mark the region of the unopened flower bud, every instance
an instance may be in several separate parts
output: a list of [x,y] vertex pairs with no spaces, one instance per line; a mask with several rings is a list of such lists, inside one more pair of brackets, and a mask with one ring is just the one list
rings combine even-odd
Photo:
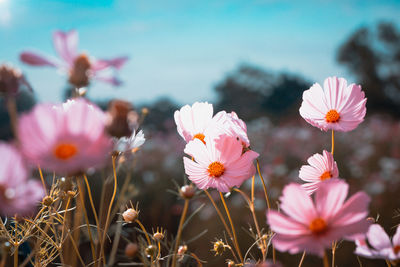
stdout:
[[131,223],[135,221],[138,217],[138,213],[135,209],[131,208],[127,209],[125,212],[124,211],[122,215],[125,222]]
[[147,257],[152,257],[152,256],[154,257],[157,251],[157,248],[153,245],[149,245],[147,248],[146,246],[145,253]]
[[228,260],[227,262],[227,266],[230,267],[234,267],[235,266],[235,262],[231,260]]
[[195,194],[196,190],[194,186],[192,185],[184,185],[186,186],[182,186],[180,190],[180,195],[183,197],[181,198],[187,199],[191,199]]
[[125,256],[127,256],[129,258],[134,258],[137,253],[139,249],[137,244],[135,243],[128,243],[125,248]]
[[182,256],[183,255],[186,253],[188,249],[187,245],[181,245],[180,247],[179,245],[178,251],[178,255]]
[[54,199],[50,196],[45,196],[42,201],[43,205],[47,206],[48,207],[52,205],[54,201]]
[[158,241],[160,241],[164,239],[164,234],[161,232],[157,232],[153,234],[153,238]]

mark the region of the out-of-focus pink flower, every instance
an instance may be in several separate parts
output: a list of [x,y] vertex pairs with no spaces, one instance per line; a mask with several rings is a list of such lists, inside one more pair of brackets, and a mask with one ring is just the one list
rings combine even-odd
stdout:
[[184,163],[185,171],[191,181],[195,183],[200,189],[216,188],[219,192],[229,192],[232,187],[241,185],[244,181],[252,176],[255,172],[255,168],[253,162],[258,156],[256,152],[249,150],[243,153],[243,148],[240,140],[235,137],[226,135],[221,135],[216,138],[212,138],[208,136],[205,137],[205,145],[197,138],[187,144],[184,152],[194,158],[194,161],[184,156]]
[[56,105],[46,104],[38,104],[30,113],[22,115],[19,121],[19,135],[22,151],[33,163],[38,164],[45,169],[59,173],[68,174],[75,174],[93,167],[98,167],[104,164],[108,158],[112,149],[112,140],[105,132],[105,123],[106,117],[104,113],[96,106],[83,99],[76,99],[74,100],[69,100],[65,103]]
[[[391,240],[382,227],[378,224],[372,224],[369,228],[366,237],[368,244],[364,238],[360,238],[356,240],[357,247],[355,253],[361,256],[369,258],[378,258],[390,260],[396,260],[400,259],[400,227],[398,226],[395,234]],[[369,247],[368,242],[370,245]]]
[[347,82],[344,78],[330,77],[324,81],[324,89],[317,83],[303,93],[303,101],[299,111],[301,116],[309,123],[314,126],[326,131],[331,129],[337,131],[341,131],[346,132],[355,129],[364,119],[366,113],[366,109],[365,105],[367,100],[364,93],[361,89],[361,86],[354,84],[347,85]]
[[303,165],[300,170],[299,174],[299,178],[308,183],[302,185],[306,190],[311,195],[319,186],[322,181],[333,178],[338,178],[339,173],[338,171],[337,164],[334,160],[333,156],[329,151],[324,150],[322,155],[320,154],[315,154],[307,159],[309,165]]
[[175,122],[177,126],[177,130],[180,135],[184,138],[187,143],[194,139],[198,139],[204,142],[205,132],[212,120],[213,114],[213,105],[206,102],[196,102],[191,106],[187,105],[183,106],[180,110],[175,111],[174,116]]
[[280,199],[281,203],[280,207],[284,214],[274,211],[267,212],[267,219],[272,231],[276,233],[272,240],[274,247],[281,251],[287,251],[292,254],[305,251],[312,254],[322,256],[325,248],[331,247],[333,241],[359,234],[366,233],[369,224],[366,219],[368,212],[368,207],[370,200],[369,196],[363,192],[358,192],[345,202],[348,192],[348,184],[341,180],[337,179],[331,179],[321,184],[317,190],[315,196],[315,204],[305,190],[299,184],[290,184],[285,187],[283,191],[283,195]]
[[78,45],[78,33],[74,30],[72,30],[67,32],[57,31],[53,34],[53,39],[54,47],[60,59],[49,58],[34,52],[29,51],[25,51],[20,54],[21,61],[27,64],[35,66],[46,66],[55,67],[68,74],[70,83],[78,87],[88,86],[89,80],[92,78],[117,86],[122,83],[114,76],[104,76],[100,72],[109,68],[120,69],[128,59],[127,57],[121,57],[108,60],[89,58],[84,53],[79,53],[77,49]]
[[2,142],[0,142],[0,155],[2,155],[2,159],[0,162],[0,213],[7,216],[12,216],[17,214],[22,215],[28,214],[34,210],[36,204],[40,202],[44,195],[44,189],[39,181],[32,180],[28,180],[28,172],[22,158],[21,154],[12,146]]

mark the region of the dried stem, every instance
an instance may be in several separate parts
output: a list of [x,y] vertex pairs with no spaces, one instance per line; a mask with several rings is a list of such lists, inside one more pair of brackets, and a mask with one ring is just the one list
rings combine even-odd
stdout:
[[329,263],[326,251],[324,251],[323,262],[323,266],[325,267],[329,267]]
[[17,129],[18,125],[18,115],[16,101],[14,97],[13,96],[9,96],[8,98],[7,96],[6,102],[7,110],[9,115],[11,128],[14,136],[17,141],[18,139],[18,133]]
[[304,251],[300,260],[298,267],[301,267],[305,258],[306,252],[307,251]]
[[172,262],[172,267],[175,267],[176,265],[176,256],[180,240],[182,231],[182,226],[185,220],[189,204],[189,199],[185,199],[185,201],[183,211],[181,216],[176,238],[175,243]]

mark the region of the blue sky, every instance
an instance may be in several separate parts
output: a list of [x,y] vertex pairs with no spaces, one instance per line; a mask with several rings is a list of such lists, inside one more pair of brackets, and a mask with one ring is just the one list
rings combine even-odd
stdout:
[[93,84],[90,90],[90,96],[97,99],[120,97],[139,103],[153,100],[158,97],[168,96],[183,104],[201,100],[212,101],[215,97],[213,86],[242,62],[253,63],[271,70],[283,70],[303,75],[312,81],[322,82],[325,77],[333,75],[350,77],[346,71],[335,63],[335,54],[338,47],[359,26],[369,26],[382,19],[400,24],[400,1],[345,0],[305,1],[282,0],[212,1],[150,1],[132,0],[98,1],[24,0],[0,0],[0,62],[9,62],[21,68],[28,78],[41,101],[60,101],[66,78],[49,68],[38,68],[22,65],[18,60],[18,53],[29,48],[50,55],[55,55],[52,45],[51,35],[55,29],[68,30],[77,29],[80,36],[79,49],[97,57],[108,58],[127,54],[131,59],[119,74],[125,85],[117,89],[98,83]]

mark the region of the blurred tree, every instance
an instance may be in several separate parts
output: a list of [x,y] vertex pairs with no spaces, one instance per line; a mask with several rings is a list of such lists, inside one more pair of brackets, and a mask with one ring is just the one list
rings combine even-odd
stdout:
[[308,89],[310,84],[303,78],[292,74],[284,73],[274,73],[264,70],[259,67],[247,64],[242,64],[236,70],[231,73],[221,82],[215,88],[218,96],[217,105],[217,110],[223,109],[229,111],[235,110],[243,120],[250,120],[261,116],[268,115],[274,118],[280,118],[289,116],[298,111],[301,101],[301,97],[304,90]]
[[354,32],[340,47],[337,56],[338,62],[346,66],[350,72],[354,74],[366,93],[368,99],[367,106],[370,111],[377,112],[385,112],[400,118],[400,32],[392,23],[383,22],[371,29],[363,27]]

